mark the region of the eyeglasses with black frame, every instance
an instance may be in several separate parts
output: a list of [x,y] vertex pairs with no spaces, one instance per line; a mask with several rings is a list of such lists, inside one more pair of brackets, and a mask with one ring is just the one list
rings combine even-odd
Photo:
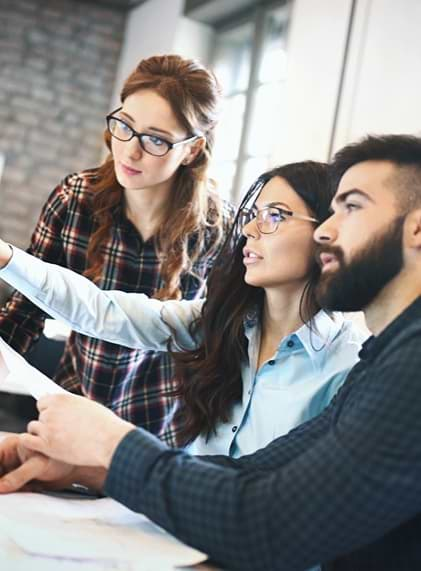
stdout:
[[140,133],[135,130],[125,121],[119,117],[114,116],[123,108],[121,107],[106,116],[107,128],[112,137],[120,141],[127,142],[135,137],[137,138],[142,149],[148,154],[161,157],[165,155],[171,150],[180,145],[195,141],[196,139],[200,138],[200,135],[195,135],[174,143],[167,140],[159,136],[148,133]]
[[271,234],[277,231],[280,224],[290,218],[295,218],[316,223],[320,222],[318,220],[310,216],[302,215],[281,207],[272,205],[258,209],[254,207],[252,208],[243,208],[239,214],[239,223],[242,229],[253,220],[256,220],[256,226],[261,234]]

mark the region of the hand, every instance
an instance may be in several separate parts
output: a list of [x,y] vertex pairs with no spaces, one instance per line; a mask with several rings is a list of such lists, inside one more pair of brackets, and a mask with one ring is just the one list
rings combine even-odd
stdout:
[[84,397],[68,394],[46,396],[39,399],[37,406],[40,413],[38,421],[33,421],[28,424],[28,434],[22,435],[22,441],[25,447],[49,457],[71,464],[79,466],[91,466],[108,468],[117,445],[127,433],[136,427],[121,419],[105,407]]
[[0,269],[1,269],[7,265],[11,258],[13,254],[13,253],[12,249],[7,243],[0,239]]
[[22,440],[20,436],[12,436],[6,438],[0,442],[0,493],[8,493],[23,489],[38,489],[42,487],[50,489],[57,489],[68,486],[74,481],[74,467],[64,463],[53,460],[33,451],[29,450],[22,444]]

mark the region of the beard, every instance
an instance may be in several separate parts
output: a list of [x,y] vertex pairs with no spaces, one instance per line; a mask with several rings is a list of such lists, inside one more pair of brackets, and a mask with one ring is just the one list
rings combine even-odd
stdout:
[[370,240],[369,244],[354,255],[353,259],[346,263],[342,249],[338,247],[318,245],[317,252],[332,253],[337,259],[339,266],[338,270],[332,273],[322,274],[316,287],[316,297],[321,307],[333,311],[360,311],[367,307],[376,297],[384,287],[388,283],[401,271],[403,264],[402,239],[404,217],[400,216],[384,231],[379,232]]

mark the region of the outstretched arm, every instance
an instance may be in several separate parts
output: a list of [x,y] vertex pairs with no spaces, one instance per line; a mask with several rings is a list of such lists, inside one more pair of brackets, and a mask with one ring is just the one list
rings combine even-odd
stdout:
[[[63,229],[65,225],[70,203],[72,199],[72,177],[68,177],[52,191],[45,203],[31,238],[28,252],[40,259],[66,266],[65,251],[65,240],[63,240]],[[44,327],[46,315],[43,311],[18,292],[14,292],[7,302],[0,310],[0,336],[17,351],[22,354],[26,353],[38,339]],[[10,248],[1,248],[4,252],[2,261],[6,261],[10,256]]]
[[203,300],[161,301],[149,298],[143,294],[114,291],[103,291],[86,278],[65,268],[44,262],[20,250],[0,241],[0,277],[53,317],[65,322],[76,331],[86,335],[129,347],[150,350],[166,351],[168,340],[172,339],[174,349],[191,349],[197,344],[197,338],[191,334],[190,324],[200,316]]

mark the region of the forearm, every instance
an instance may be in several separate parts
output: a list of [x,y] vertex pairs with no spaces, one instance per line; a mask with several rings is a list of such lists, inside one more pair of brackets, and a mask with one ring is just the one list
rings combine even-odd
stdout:
[[202,300],[163,302],[149,298],[143,294],[129,293],[118,291],[103,291],[88,279],[68,269],[41,261],[14,247],[12,258],[0,273],[0,277],[20,291],[35,304],[53,317],[63,321],[79,333],[129,347],[150,350],[166,351],[168,340],[174,333],[177,337],[177,343],[183,347],[192,347],[196,343],[190,332],[190,324],[200,313]]
[[[142,430],[133,431],[125,437],[116,450],[105,485],[106,493],[136,511],[140,511],[185,542],[207,553],[214,559],[230,569],[253,570],[257,568],[285,570],[308,568],[318,563],[330,561],[342,554],[372,542],[409,519],[421,510],[421,487],[417,462],[408,461],[413,454],[416,459],[420,441],[409,437],[411,422],[405,422],[405,426],[382,422],[382,414],[366,408],[363,403],[361,412],[352,407],[341,425],[333,426],[307,448],[303,448],[286,464],[283,449],[289,443],[288,438],[275,441],[270,447],[271,467],[262,471],[241,467],[241,460],[229,462],[234,467],[224,467],[195,458],[179,450],[171,450]],[[380,435],[383,427],[402,453],[395,456],[389,453],[390,447],[377,446],[373,451],[373,422]],[[265,465],[264,450],[260,452],[260,462]],[[276,457],[281,463],[276,468]]]

